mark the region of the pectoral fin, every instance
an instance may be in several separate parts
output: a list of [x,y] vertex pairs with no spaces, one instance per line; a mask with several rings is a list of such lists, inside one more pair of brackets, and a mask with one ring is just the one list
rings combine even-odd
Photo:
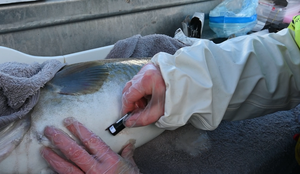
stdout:
[[54,78],[47,84],[55,88],[55,91],[61,94],[72,95],[88,94],[93,93],[99,90],[103,83],[106,79],[109,74],[109,72],[106,66],[102,63],[98,61],[93,61],[91,62],[87,62],[69,65],[66,66],[56,74]]
[[30,119],[31,117],[32,116],[28,115],[23,118],[12,123],[7,126],[0,131],[0,162],[6,158],[19,144],[22,140],[25,134],[26,134],[30,127],[31,123]]

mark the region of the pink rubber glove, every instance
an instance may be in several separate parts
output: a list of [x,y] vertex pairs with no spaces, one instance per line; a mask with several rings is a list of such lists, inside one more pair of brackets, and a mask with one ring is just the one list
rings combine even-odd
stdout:
[[125,120],[126,127],[143,126],[151,124],[157,121],[164,113],[165,96],[166,88],[164,80],[158,67],[151,63],[145,65],[133,79],[128,82],[125,86],[122,97],[122,114],[125,114],[129,112],[132,112],[130,116]]
[[85,150],[80,146],[73,140],[63,131],[52,126],[46,127],[44,131],[45,136],[64,154],[66,158],[73,162],[72,163],[66,160],[58,155],[48,147],[44,147],[40,150],[43,157],[53,168],[56,172],[61,173],[70,173],[75,174],[80,173],[111,174],[140,173],[132,157],[133,155],[134,145],[130,143],[126,145],[122,152],[121,156],[114,152],[98,137],[73,118],[68,118],[63,121],[68,130],[78,138],[82,142],[85,147]]

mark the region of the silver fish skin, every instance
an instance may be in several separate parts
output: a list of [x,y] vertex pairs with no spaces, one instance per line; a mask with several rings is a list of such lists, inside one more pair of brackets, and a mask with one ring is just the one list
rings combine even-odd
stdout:
[[45,145],[56,149],[43,134],[44,128],[50,124],[61,129],[68,133],[70,137],[74,138],[63,125],[63,120],[68,117],[73,117],[84,124],[88,128],[104,140],[115,152],[119,152],[126,143],[132,139],[136,140],[136,147],[140,146],[161,134],[164,130],[158,128],[154,125],[136,128],[126,128],[114,137],[105,129],[121,117],[121,101],[122,91],[125,85],[133,76],[137,74],[141,67],[150,61],[150,59],[121,59],[114,59],[112,60],[106,60],[68,65],[61,70],[41,91],[39,102],[29,116],[24,119],[12,124],[4,130],[0,130],[0,169],[1,173],[28,173],[32,174],[41,173],[54,173],[45,161],[40,154],[40,148]]

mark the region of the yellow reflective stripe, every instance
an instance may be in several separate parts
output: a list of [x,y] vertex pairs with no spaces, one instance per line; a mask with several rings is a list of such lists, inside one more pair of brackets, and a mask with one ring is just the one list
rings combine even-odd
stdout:
[[300,48],[300,15],[296,15],[298,16],[294,16],[292,21],[289,25],[288,28],[293,30],[294,32],[295,30],[295,40],[299,48]]

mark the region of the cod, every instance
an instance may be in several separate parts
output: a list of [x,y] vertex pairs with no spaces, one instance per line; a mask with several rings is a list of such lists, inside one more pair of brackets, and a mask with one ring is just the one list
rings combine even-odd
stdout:
[[111,60],[104,60],[80,63],[65,66],[65,67],[56,74],[54,78],[50,81],[41,89],[40,98],[37,104],[28,116],[20,120],[13,122],[0,132],[0,169],[1,173],[28,173],[32,174],[41,173],[54,173],[40,154],[40,148],[45,145],[51,147],[51,143],[43,134],[44,128],[48,125],[52,125],[63,130],[72,136],[63,125],[63,120],[68,117],[74,117],[97,135],[111,147],[115,152],[119,152],[126,143],[131,139],[136,140],[136,146],[138,147],[154,138],[163,132],[163,129],[159,129],[154,125],[136,128],[126,128],[114,137],[105,129],[121,117],[121,103],[122,91],[126,83],[140,70],[142,66],[150,62],[150,59],[113,59]]

